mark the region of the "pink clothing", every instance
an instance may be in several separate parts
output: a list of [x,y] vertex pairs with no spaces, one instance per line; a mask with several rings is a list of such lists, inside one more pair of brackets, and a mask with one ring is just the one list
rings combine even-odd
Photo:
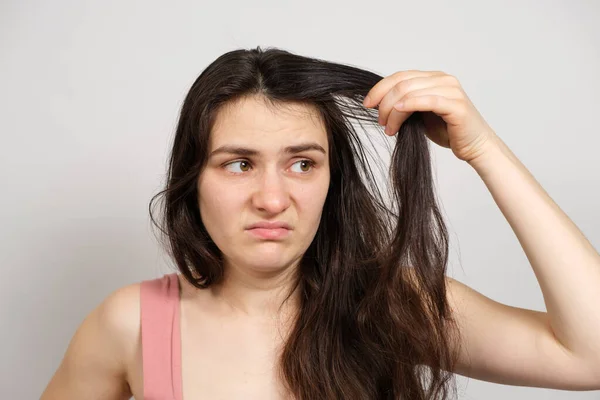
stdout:
[[143,400],[182,400],[181,351],[180,320],[180,307],[179,282],[177,273],[172,273],[156,279],[142,281],[140,291],[142,358],[143,356]]

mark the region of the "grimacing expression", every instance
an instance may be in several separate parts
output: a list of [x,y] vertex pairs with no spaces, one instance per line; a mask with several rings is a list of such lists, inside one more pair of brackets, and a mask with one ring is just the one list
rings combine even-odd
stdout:
[[[239,268],[250,269],[257,272],[274,272],[298,261],[309,246],[317,232],[330,181],[328,140],[326,130],[315,110],[304,105],[287,103],[282,109],[274,109],[266,104],[260,97],[245,97],[220,109],[209,139],[208,160],[198,179],[198,203],[202,220],[209,234],[222,253],[227,264],[233,263]],[[247,227],[259,221],[279,221],[289,224],[291,228],[283,237],[272,239],[260,237]]]

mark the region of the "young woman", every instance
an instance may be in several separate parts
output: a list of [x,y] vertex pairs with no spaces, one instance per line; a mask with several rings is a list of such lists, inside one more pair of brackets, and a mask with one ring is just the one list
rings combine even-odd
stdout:
[[[230,51],[213,62],[195,81],[183,104],[170,159],[162,225],[158,223],[178,272],[123,287],[108,296],[82,323],[41,399],[150,399],[171,400],[228,399],[449,399],[456,374],[504,384],[575,390],[600,389],[600,290],[600,255],[482,118],[455,77],[439,71],[400,71],[385,78],[358,68],[295,55],[280,49]],[[452,150],[458,160],[468,163],[482,179],[520,241],[539,282],[549,312],[540,312],[499,304],[446,275],[448,235],[434,195],[428,140]],[[377,188],[352,121],[374,123],[376,119],[396,141],[390,167],[391,199],[385,200]]]

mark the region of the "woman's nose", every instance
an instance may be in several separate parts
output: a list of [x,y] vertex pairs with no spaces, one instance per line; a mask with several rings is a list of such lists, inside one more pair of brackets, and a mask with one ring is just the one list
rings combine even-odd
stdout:
[[253,197],[253,205],[258,209],[264,210],[270,213],[280,213],[289,207],[290,201],[290,197],[288,189],[288,184],[285,180],[279,173],[272,171],[267,171],[259,178],[257,187]]

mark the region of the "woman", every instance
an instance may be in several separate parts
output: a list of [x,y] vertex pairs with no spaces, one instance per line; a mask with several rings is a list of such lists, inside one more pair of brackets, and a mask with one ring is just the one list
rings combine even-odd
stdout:
[[[450,397],[454,373],[503,384],[575,390],[600,389],[600,315],[594,310],[600,299],[600,255],[481,117],[454,77],[438,71],[400,71],[385,78],[358,68],[295,55],[280,49],[230,51],[213,62],[195,81],[183,104],[171,155],[164,205],[164,224],[159,225],[179,272],[124,287],[109,295],[82,323],[41,399],[193,399],[440,399]],[[477,171],[518,237],[540,283],[549,313],[501,305],[446,275],[448,235],[434,196],[428,140],[447,148]],[[376,185],[352,122],[375,123],[375,118],[396,141],[390,168],[391,200],[384,200]]]

